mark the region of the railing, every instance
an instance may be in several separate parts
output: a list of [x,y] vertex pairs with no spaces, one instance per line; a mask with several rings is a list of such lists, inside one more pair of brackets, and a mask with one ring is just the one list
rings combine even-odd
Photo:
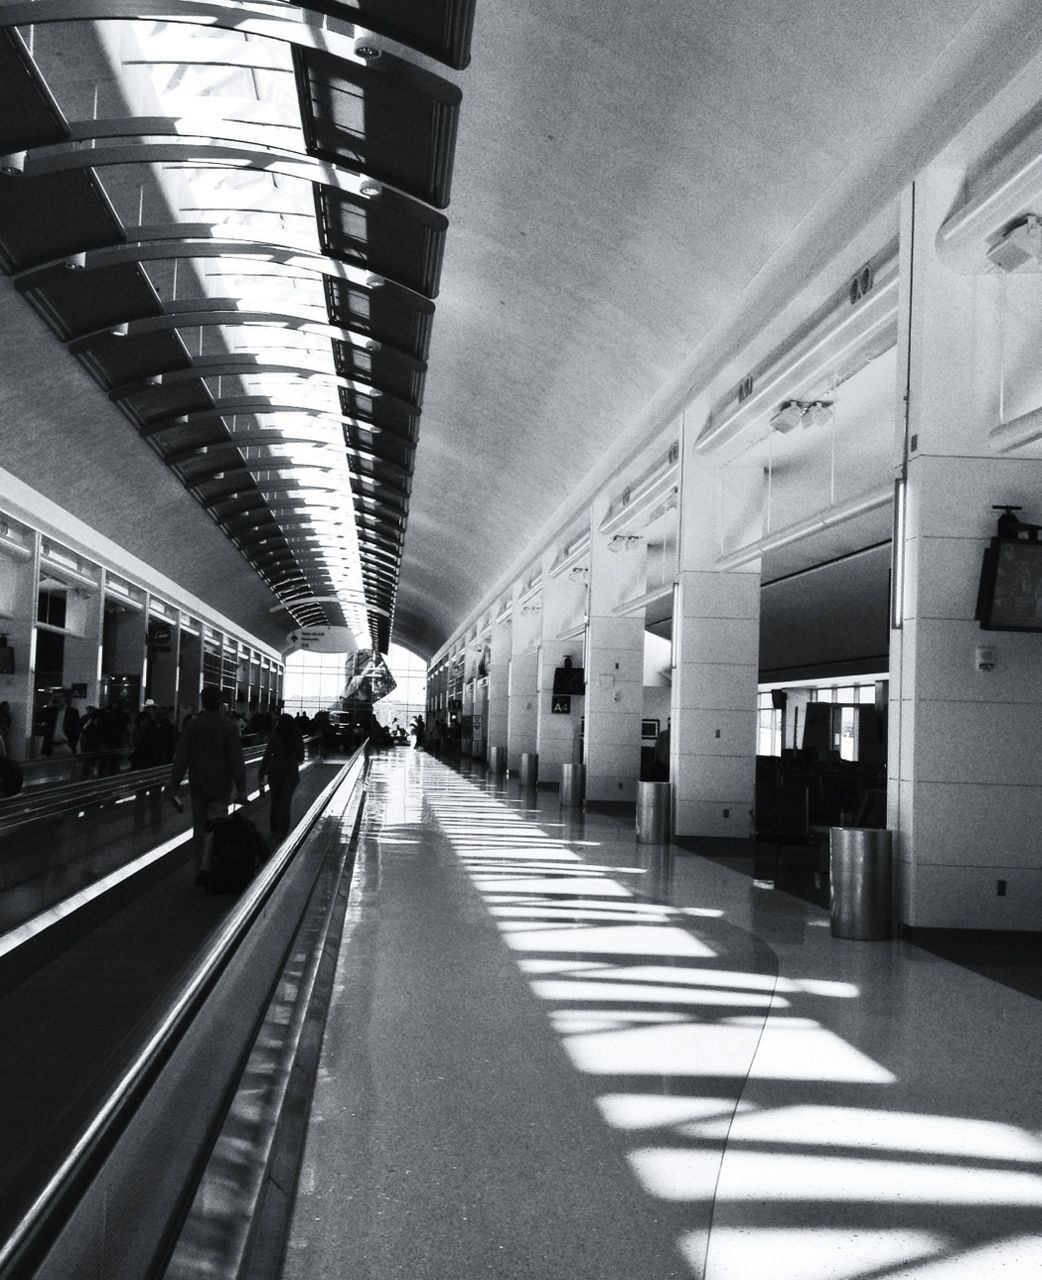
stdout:
[[[209,1148],[300,923],[331,842],[344,843],[347,812],[360,806],[365,767],[364,750],[360,748],[329,784],[233,908],[166,1004],[138,1051],[0,1249],[0,1280],[83,1280],[100,1275],[148,1280],[161,1273],[203,1155]],[[323,832],[323,818],[328,815],[331,825]]]
[[[140,855],[155,844],[160,830],[173,836],[191,829],[191,815],[164,804],[164,789],[171,773],[169,763],[157,767],[42,788],[0,800],[0,935]],[[244,750],[249,779],[254,774],[265,749],[261,745]],[[319,737],[305,740],[311,755],[322,749]],[[187,783],[182,783],[182,794],[187,795]]]

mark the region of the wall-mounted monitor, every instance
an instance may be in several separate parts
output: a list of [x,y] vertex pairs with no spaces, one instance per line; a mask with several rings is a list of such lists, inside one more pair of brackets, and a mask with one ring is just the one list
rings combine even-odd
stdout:
[[566,695],[584,696],[585,686],[584,667],[557,667],[554,672],[552,693],[554,697]]
[[1010,631],[1042,631],[1042,541],[1013,538],[994,537],[984,554],[979,585],[976,615],[982,629]]

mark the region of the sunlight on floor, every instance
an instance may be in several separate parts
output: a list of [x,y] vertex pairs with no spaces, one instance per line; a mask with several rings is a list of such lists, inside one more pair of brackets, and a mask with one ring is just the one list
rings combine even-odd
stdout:
[[[988,1119],[887,1110],[886,1090],[898,1081],[894,1073],[834,1028],[857,1026],[858,984],[829,976],[774,974],[771,950],[734,927],[716,902],[676,908],[668,901],[669,866],[636,867],[587,864],[578,850],[612,842],[567,839],[555,823],[549,836],[538,825],[539,811],[522,810],[442,769],[426,785],[427,802],[531,985],[573,1066],[590,1081],[604,1084],[596,1103],[605,1122],[627,1145],[626,1159],[644,1192],[660,1203],[681,1206],[690,1223],[676,1243],[692,1274],[716,1280],[980,1280],[1002,1271],[1016,1280],[1042,1274],[1042,1235],[1011,1233],[1013,1215],[1042,1209],[1042,1139],[1022,1129]],[[968,1213],[1005,1215],[972,1222]]]

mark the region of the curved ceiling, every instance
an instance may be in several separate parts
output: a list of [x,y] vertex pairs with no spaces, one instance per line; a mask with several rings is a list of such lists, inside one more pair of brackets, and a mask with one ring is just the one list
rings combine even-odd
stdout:
[[[591,1],[571,6],[532,0],[317,0],[309,6],[281,0],[42,0],[1,6],[0,249],[17,288],[139,436],[198,501],[196,520],[216,522],[297,623],[336,623],[431,654],[497,582],[593,467],[656,429],[655,408],[692,383],[699,351],[747,340],[755,303],[768,316],[897,193],[910,175],[1039,45],[1042,17],[1024,0],[997,6],[969,0],[703,0]],[[91,460],[101,476],[122,449],[113,433],[110,457]],[[19,475],[33,484],[33,464],[22,456]]]

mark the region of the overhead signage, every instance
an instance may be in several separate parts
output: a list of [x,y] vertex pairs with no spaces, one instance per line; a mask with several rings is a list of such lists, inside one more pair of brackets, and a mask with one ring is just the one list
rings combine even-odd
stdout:
[[552,698],[551,710],[553,714],[570,714],[571,710],[571,695],[557,695]]
[[327,625],[319,625],[310,627],[296,629],[287,636],[287,653],[302,651],[343,654],[349,654],[357,651],[358,645],[354,632],[350,627]]

